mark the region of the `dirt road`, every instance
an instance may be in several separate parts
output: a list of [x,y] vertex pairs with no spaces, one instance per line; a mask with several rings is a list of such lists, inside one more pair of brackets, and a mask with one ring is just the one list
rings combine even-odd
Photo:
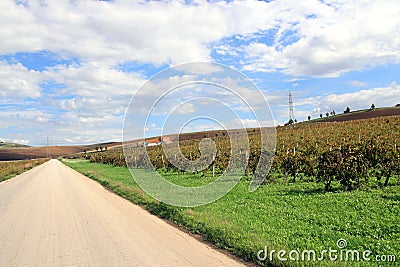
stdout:
[[242,265],[219,251],[215,250],[153,215],[108,191],[94,181],[65,166],[56,160],[52,160],[11,180],[0,183],[0,266],[165,266],[237,266]]

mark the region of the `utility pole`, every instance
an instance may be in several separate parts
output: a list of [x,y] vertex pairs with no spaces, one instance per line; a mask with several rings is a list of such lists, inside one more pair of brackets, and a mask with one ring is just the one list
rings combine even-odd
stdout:
[[47,135],[47,158],[49,158],[50,154],[49,142],[49,138]]
[[294,114],[293,101],[291,91],[289,91],[289,121],[292,121],[294,124]]

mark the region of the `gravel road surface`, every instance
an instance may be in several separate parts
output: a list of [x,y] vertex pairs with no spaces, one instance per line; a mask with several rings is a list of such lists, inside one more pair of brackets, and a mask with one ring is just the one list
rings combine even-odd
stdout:
[[135,205],[108,191],[96,182],[80,174],[56,160],[52,160],[10,180],[0,183],[0,266],[238,266],[242,264],[221,252],[212,248]]

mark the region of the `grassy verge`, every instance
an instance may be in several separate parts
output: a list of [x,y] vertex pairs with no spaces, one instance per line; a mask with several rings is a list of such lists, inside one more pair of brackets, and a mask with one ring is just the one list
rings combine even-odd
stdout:
[[0,162],[0,182],[15,177],[15,176],[24,172],[32,168],[42,164],[47,161],[49,160],[47,159],[39,159],[37,160],[26,160],[14,161]]
[[[298,183],[294,184],[276,183],[263,186],[253,193],[248,192],[248,181],[241,181],[228,195],[213,203],[205,206],[193,208],[177,208],[160,203],[144,193],[131,177],[127,168],[93,163],[83,160],[64,160],[65,164],[90,177],[123,197],[143,206],[154,214],[170,220],[194,233],[200,234],[219,247],[226,249],[246,260],[263,265],[292,266],[376,266],[375,255],[396,255],[397,264],[400,259],[400,228],[399,224],[400,212],[400,185],[394,185],[384,189],[377,189],[366,191],[324,193],[320,185],[313,183]],[[347,241],[347,250],[372,251],[371,262],[359,261],[329,261],[326,253],[324,261],[279,261],[275,252],[272,262],[257,260],[257,252],[267,246],[268,250],[300,251],[300,260],[302,250],[315,250],[318,258],[323,250],[338,249],[336,243],[341,237]],[[196,184],[197,177],[193,175],[168,174],[168,180],[182,184],[182,179],[189,181],[185,184]],[[382,262],[378,265],[390,265]]]

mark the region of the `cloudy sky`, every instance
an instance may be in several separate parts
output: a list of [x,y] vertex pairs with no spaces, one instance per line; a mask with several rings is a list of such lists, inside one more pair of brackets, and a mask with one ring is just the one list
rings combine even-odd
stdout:
[[[196,61],[207,61],[221,63],[241,71],[261,89],[269,103],[276,122],[282,124],[288,120],[288,90],[292,91],[296,117],[299,121],[335,110],[338,114],[348,106],[353,110],[370,107],[373,102],[377,107],[392,106],[400,102],[400,6],[397,0],[315,0],[293,1],[286,0],[266,1],[145,1],[123,0],[105,1],[89,0],[0,0],[0,140],[44,146],[48,135],[52,144],[82,144],[106,141],[121,141],[125,111],[132,97],[148,78],[169,66]],[[189,111],[195,109],[187,103],[183,106]]]

